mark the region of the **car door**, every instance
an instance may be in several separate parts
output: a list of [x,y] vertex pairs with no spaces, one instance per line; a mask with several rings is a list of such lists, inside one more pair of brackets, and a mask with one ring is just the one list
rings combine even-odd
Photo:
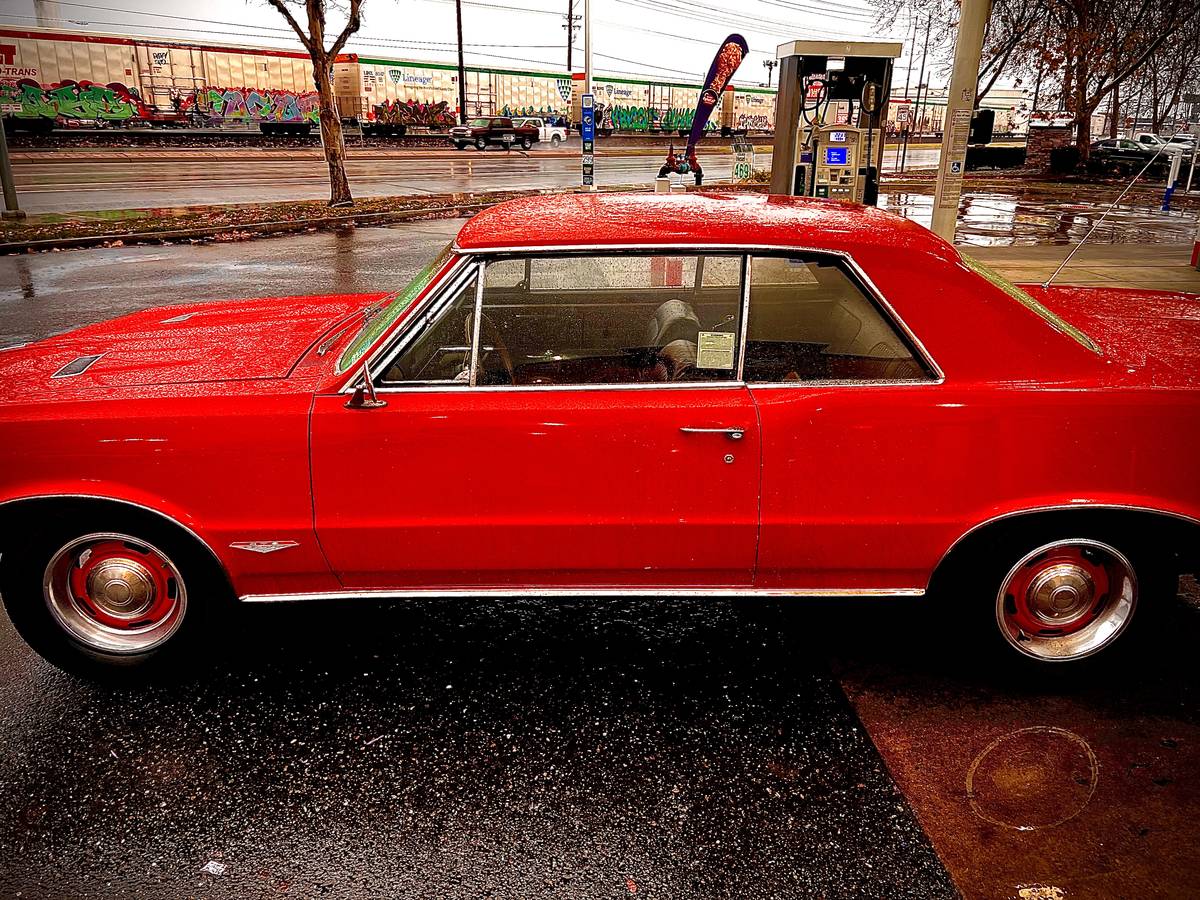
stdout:
[[914,547],[924,547],[940,522],[914,513],[926,507],[930,487],[942,484],[945,462],[927,448],[938,441],[946,417],[937,415],[936,372],[844,257],[812,253],[754,255],[750,260],[747,334],[743,375],[759,410],[763,449],[760,539],[756,580],[757,587],[818,594],[903,593],[925,587]]
[[349,409],[346,394],[315,397],[311,436],[315,521],[322,547],[345,587],[394,591],[461,588],[532,589],[742,588],[751,585],[757,540],[760,443],[755,409],[747,387],[736,379],[743,261],[737,256],[607,253],[494,259],[484,269],[473,264],[435,291],[371,367],[384,408]]

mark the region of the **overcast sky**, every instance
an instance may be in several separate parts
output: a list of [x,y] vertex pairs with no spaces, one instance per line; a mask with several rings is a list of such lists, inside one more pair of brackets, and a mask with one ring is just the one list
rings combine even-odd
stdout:
[[[906,21],[882,27],[867,0],[733,0],[724,5],[702,5],[683,0],[592,0],[594,68],[601,73],[699,80],[706,71],[721,40],[733,31],[744,35],[752,51],[734,79],[737,84],[762,84],[768,76],[762,61],[774,57],[777,44],[796,39],[885,39],[902,41],[906,49],[892,81],[896,94],[903,90],[913,31]],[[0,0],[0,24],[33,28],[39,6],[44,25],[83,31],[126,33],[199,41],[231,42],[301,49],[280,15],[261,0],[49,0]],[[463,0],[463,13],[467,63],[485,66],[566,69],[566,0]],[[455,59],[455,0],[364,0],[364,28],[349,41],[348,51],[380,57],[448,61]],[[574,69],[582,70],[582,32],[576,32]],[[920,58],[919,46],[911,80],[915,89]],[[582,15],[582,0],[575,0],[575,14]],[[339,27],[345,17],[331,14]],[[935,73],[930,82],[937,84],[944,80]]]

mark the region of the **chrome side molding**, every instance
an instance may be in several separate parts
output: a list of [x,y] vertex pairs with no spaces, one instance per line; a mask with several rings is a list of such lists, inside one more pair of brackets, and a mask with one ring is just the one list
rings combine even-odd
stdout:
[[312,600],[371,600],[428,598],[433,599],[487,597],[515,598],[524,597],[726,597],[730,598],[751,597],[790,597],[805,598],[852,597],[875,598],[920,597],[926,593],[924,588],[887,589],[867,588],[825,589],[730,588],[647,587],[641,588],[533,588],[529,587],[379,590],[353,590],[330,592],[279,594],[248,594],[238,597],[242,603],[285,603]]

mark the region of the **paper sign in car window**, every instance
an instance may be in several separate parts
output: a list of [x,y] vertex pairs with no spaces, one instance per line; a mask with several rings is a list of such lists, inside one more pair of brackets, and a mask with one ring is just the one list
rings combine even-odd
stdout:
[[734,366],[734,334],[722,332],[709,332],[701,331],[698,336],[697,357],[697,368],[706,369],[723,369],[732,370]]

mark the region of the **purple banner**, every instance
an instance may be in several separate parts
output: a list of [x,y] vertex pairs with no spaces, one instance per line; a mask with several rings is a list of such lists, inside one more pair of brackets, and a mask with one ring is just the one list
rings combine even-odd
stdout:
[[684,157],[690,157],[726,87],[748,52],[748,44],[741,35],[733,34],[726,38],[718,51],[703,83]]

